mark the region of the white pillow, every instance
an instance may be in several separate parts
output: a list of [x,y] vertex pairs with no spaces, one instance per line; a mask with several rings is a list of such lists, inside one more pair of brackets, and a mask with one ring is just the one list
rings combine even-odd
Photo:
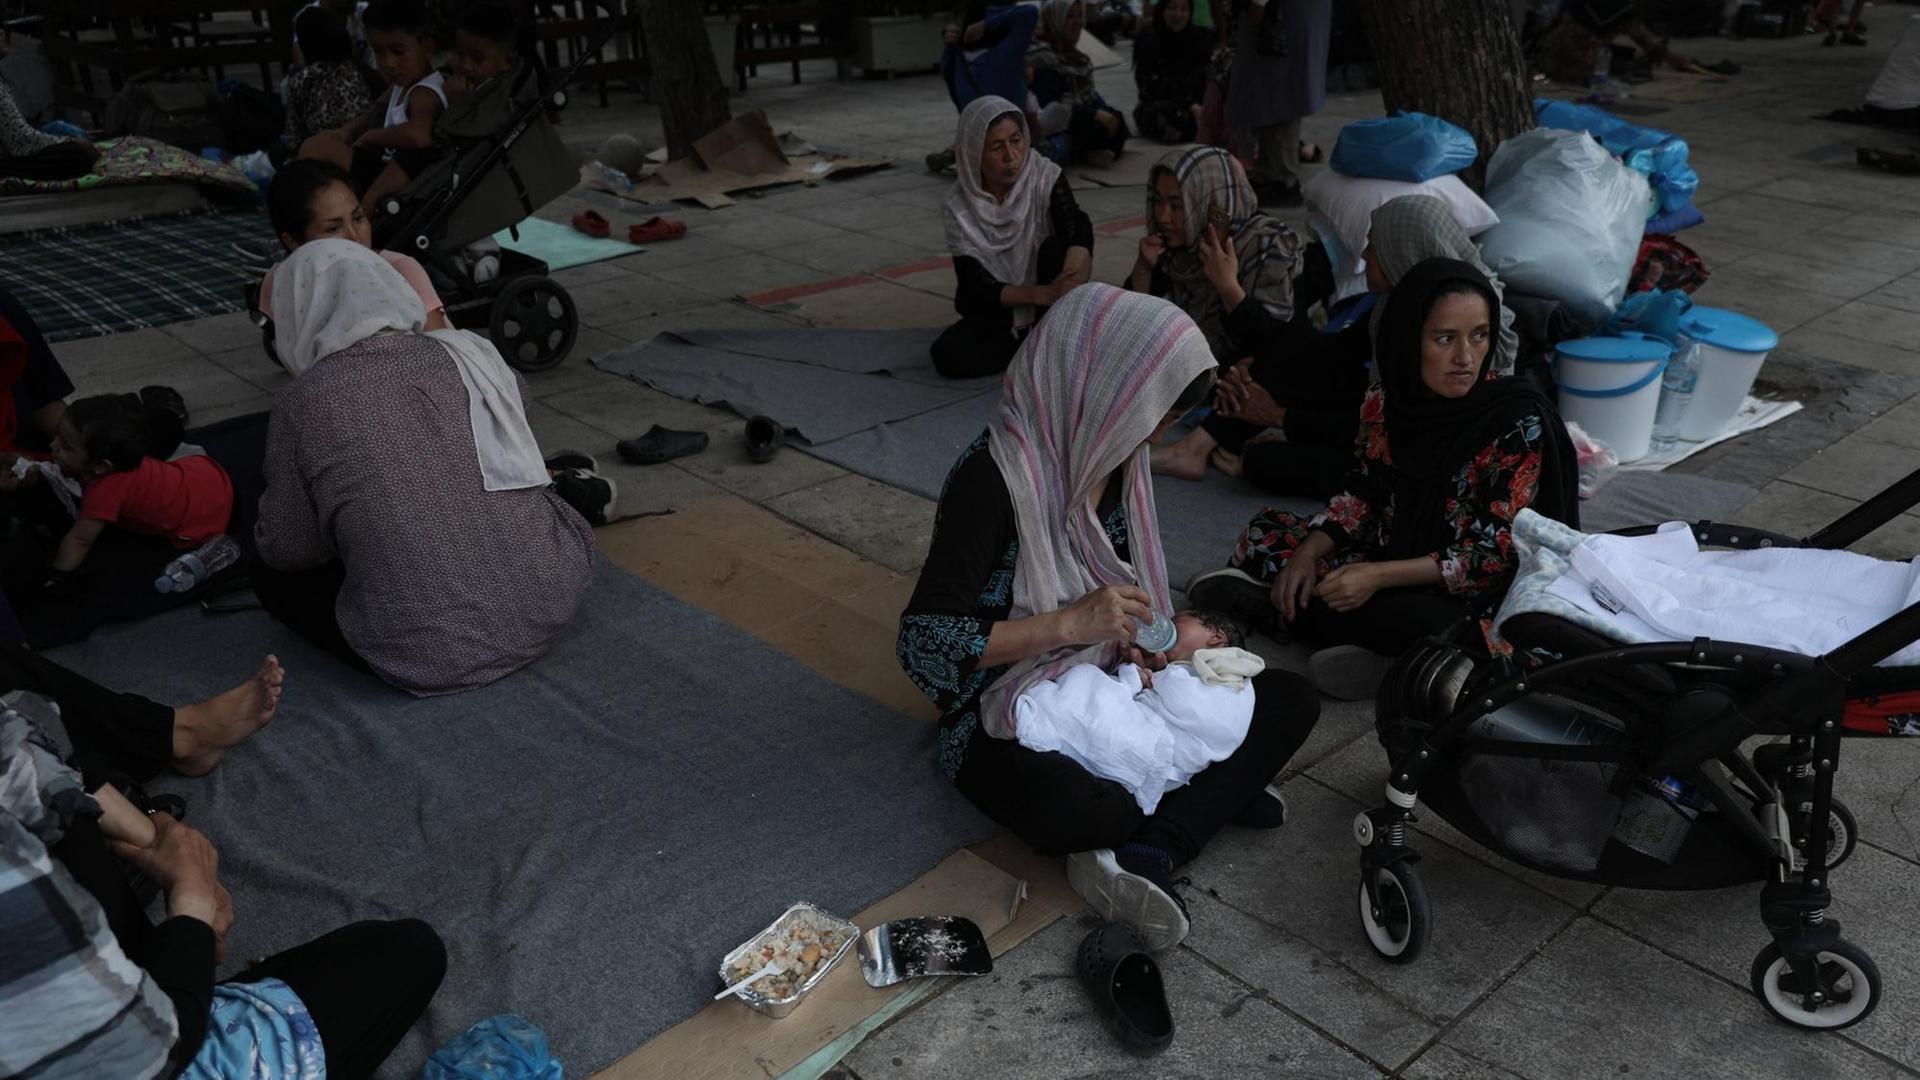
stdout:
[[1303,192],[1309,213],[1308,224],[1327,249],[1333,267],[1336,301],[1366,290],[1364,259],[1359,256],[1367,245],[1373,211],[1386,202],[1405,195],[1424,194],[1442,199],[1470,237],[1500,222],[1497,213],[1455,175],[1449,174],[1418,183],[1394,180],[1354,177],[1323,168],[1304,185]]

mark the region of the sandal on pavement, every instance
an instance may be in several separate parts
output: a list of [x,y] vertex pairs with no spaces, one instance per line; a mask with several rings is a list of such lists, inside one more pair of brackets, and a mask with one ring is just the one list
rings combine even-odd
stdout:
[[705,432],[670,430],[656,424],[642,435],[618,442],[616,448],[622,459],[631,464],[642,465],[660,464],[674,459],[699,453],[709,445],[709,435]]
[[772,419],[763,415],[753,417],[748,420],[745,433],[750,461],[759,465],[770,462],[784,443],[784,429]]
[[1318,650],[1309,656],[1309,681],[1321,694],[1343,701],[1364,701],[1375,697],[1388,665],[1388,658],[1357,645],[1342,645]]
[[1123,923],[1106,923],[1087,935],[1076,953],[1075,971],[1123,1046],[1142,1057],[1159,1053],[1172,1042],[1174,1026],[1160,970],[1133,928]]
[[575,214],[571,220],[572,227],[583,234],[596,238],[608,238],[611,232],[611,224],[606,218],[592,210],[584,210]]
[[628,236],[629,243],[639,244],[663,241],[677,238],[685,234],[687,227],[683,222],[656,216],[644,222],[631,226]]

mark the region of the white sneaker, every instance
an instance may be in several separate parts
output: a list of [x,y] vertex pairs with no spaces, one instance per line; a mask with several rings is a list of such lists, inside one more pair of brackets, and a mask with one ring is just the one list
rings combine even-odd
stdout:
[[1137,931],[1150,952],[1161,952],[1178,946],[1190,932],[1190,920],[1184,906],[1171,891],[1171,882],[1160,883],[1120,868],[1112,848],[1069,854],[1067,868],[1070,885],[1106,921],[1125,923]]

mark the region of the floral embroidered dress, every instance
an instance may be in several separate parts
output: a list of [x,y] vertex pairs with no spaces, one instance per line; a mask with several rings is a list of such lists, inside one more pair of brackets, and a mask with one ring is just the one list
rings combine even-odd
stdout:
[[[1462,465],[1446,482],[1453,488],[1444,506],[1453,542],[1426,553],[1438,563],[1447,593],[1464,598],[1478,596],[1515,565],[1511,534],[1512,519],[1533,501],[1539,487],[1545,443],[1542,417],[1528,414]],[[1348,477],[1346,489],[1332,498],[1326,511],[1310,518],[1271,509],[1256,516],[1240,539],[1229,564],[1265,581],[1276,577],[1311,531],[1326,531],[1336,542],[1336,553],[1320,562],[1320,574],[1347,563],[1411,557],[1416,553],[1393,552],[1395,513],[1394,472],[1384,420],[1383,391],[1375,386],[1362,403],[1357,467]]]
[[[896,651],[905,673],[939,708],[939,761],[949,780],[958,777],[973,738],[991,738],[979,732],[980,695],[1008,670],[1006,666],[978,667],[994,625],[1010,615],[1020,544],[1011,497],[983,433],[962,455],[947,478],[938,509],[928,558],[901,622]],[[1127,514],[1117,486],[1110,486],[1100,502],[1099,514],[1120,558],[1130,560]]]

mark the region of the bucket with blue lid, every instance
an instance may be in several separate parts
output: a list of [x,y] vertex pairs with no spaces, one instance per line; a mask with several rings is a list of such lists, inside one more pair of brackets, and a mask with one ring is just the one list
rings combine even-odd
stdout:
[[1700,443],[1721,435],[1734,419],[1751,390],[1761,366],[1779,340],[1776,332],[1754,319],[1729,310],[1695,305],[1681,317],[1679,327],[1684,338],[1683,347],[1692,346],[1696,352],[1688,361],[1694,368],[1691,389],[1678,413],[1678,439]]
[[1673,354],[1673,347],[1663,339],[1639,332],[1626,332],[1619,336],[1579,338],[1561,342],[1555,348],[1555,373],[1559,388],[1559,407],[1563,419],[1578,426],[1613,450],[1621,463],[1637,460],[1648,453],[1661,392],[1662,377]]

